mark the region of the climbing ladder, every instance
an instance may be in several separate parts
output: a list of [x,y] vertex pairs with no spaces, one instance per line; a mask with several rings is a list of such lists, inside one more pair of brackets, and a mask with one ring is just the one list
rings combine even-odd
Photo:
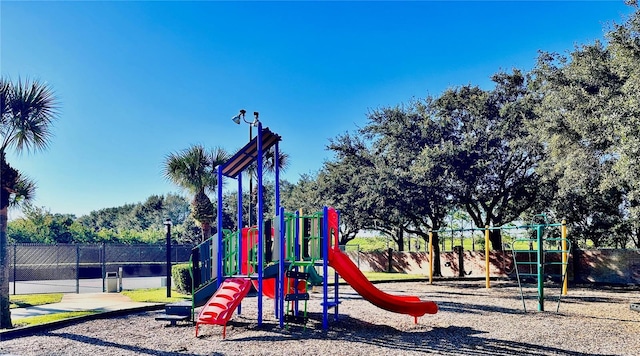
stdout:
[[[286,328],[288,328],[290,323],[301,324],[306,328],[306,324],[308,320],[307,309],[307,304],[310,297],[308,291],[309,284],[308,280],[311,275],[307,272],[302,272],[298,271],[299,268],[308,266],[309,262],[292,262],[285,274],[287,284],[285,288],[286,313],[284,319]],[[301,311],[299,304],[302,300],[305,309]],[[300,283],[304,284],[303,288],[298,287]]]
[[[307,307],[309,297],[308,288],[312,285],[310,269],[314,268],[315,262],[321,258],[320,243],[322,236],[321,231],[321,214],[316,214],[309,216],[302,216],[300,212],[294,213],[285,213],[286,236],[285,251],[285,260],[291,261],[285,274],[286,285],[284,289],[284,299],[286,303],[284,319],[286,329],[291,324],[302,324],[305,328],[308,320]],[[300,310],[300,302],[303,302],[303,310]],[[304,285],[300,289],[300,284]]]
[[[513,241],[512,246],[513,259],[515,267],[515,271],[517,279],[524,310],[526,313],[526,306],[523,288],[523,279],[533,278],[537,283],[537,289],[538,311],[544,311],[544,283],[547,278],[552,278],[559,279],[561,283],[561,289],[556,308],[556,313],[559,309],[562,294],[566,294],[566,288],[568,265],[568,258],[571,248],[571,244],[566,235],[566,224],[549,224],[545,219],[545,224],[532,224],[531,226],[536,232],[536,238],[519,238]],[[555,226],[562,226],[562,237],[558,238],[552,237],[548,237],[548,228]]]

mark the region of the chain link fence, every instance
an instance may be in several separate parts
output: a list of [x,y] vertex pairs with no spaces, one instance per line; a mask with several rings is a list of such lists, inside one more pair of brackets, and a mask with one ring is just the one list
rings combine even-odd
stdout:
[[[105,279],[108,273],[117,272],[119,277],[130,282],[145,277],[162,277],[167,275],[167,245],[142,245],[106,244],[10,244],[7,248],[9,265],[10,294],[56,293],[77,293],[90,291],[105,292]],[[188,263],[193,245],[171,245],[171,264]]]

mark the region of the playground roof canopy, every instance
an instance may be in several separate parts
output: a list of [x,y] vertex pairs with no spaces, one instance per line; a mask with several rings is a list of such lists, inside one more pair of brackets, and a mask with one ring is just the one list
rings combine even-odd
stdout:
[[[233,156],[226,162],[222,166],[222,174],[228,177],[235,178],[240,174],[253,162],[257,159],[258,151],[257,142],[258,136],[256,136]],[[262,130],[262,151],[265,152],[281,140],[281,136],[271,132],[267,127]]]

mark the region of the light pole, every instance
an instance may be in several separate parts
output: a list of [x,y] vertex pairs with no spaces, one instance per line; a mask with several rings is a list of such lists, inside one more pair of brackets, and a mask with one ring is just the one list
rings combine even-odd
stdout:
[[172,222],[170,218],[167,218],[163,224],[165,225],[166,229],[166,262],[167,270],[166,274],[167,278],[166,287],[166,294],[167,298],[171,298],[171,284],[172,286],[171,277],[171,228]]
[[[254,121],[247,121],[245,117],[246,111],[247,110],[241,109],[238,115],[232,117],[232,121],[239,125],[241,122],[241,118],[245,123],[249,124],[249,141],[251,141],[253,137],[252,136],[252,127],[255,126],[257,127],[259,122],[259,112],[255,111],[254,114]],[[248,215],[249,213],[248,220],[249,226],[251,226],[251,209],[252,197],[253,193],[252,174],[249,174],[249,204]]]

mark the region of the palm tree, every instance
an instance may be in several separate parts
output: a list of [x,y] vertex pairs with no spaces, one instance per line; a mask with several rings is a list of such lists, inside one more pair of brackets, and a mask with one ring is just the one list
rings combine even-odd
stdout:
[[207,239],[211,236],[211,225],[214,219],[215,211],[213,204],[207,194],[215,190],[217,179],[215,167],[226,162],[231,157],[223,148],[217,147],[208,152],[202,145],[195,145],[179,152],[169,154],[165,159],[164,170],[164,174],[167,179],[194,195],[193,201],[191,202],[193,218],[200,224],[202,231],[202,237],[203,241]]
[[20,172],[9,165],[6,159],[6,153],[9,148],[18,153],[25,151],[37,151],[46,149],[51,138],[51,126],[58,116],[58,104],[51,88],[45,83],[38,81],[19,80],[15,83],[5,78],[0,78],[0,105],[2,112],[0,119],[0,254],[0,328],[12,328],[9,306],[9,269],[7,257],[7,233],[8,207],[28,202],[35,190],[35,184]]

